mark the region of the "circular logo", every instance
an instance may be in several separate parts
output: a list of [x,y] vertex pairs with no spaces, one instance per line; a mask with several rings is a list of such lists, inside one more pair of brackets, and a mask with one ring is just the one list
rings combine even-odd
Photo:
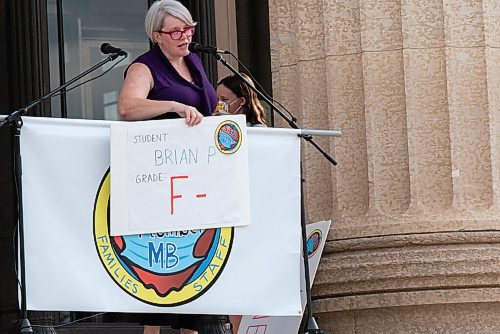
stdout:
[[217,128],[215,132],[215,143],[218,149],[221,153],[228,154],[233,154],[238,150],[241,145],[242,139],[242,132],[238,124],[231,120],[227,120],[220,123]]
[[315,254],[319,247],[321,243],[322,239],[322,234],[321,230],[317,229],[314,229],[309,235],[307,239],[307,253],[309,258],[313,256]]
[[108,169],[102,180],[97,193],[94,208],[94,239],[97,252],[100,259],[107,272],[117,285],[130,295],[139,300],[157,306],[178,306],[189,302],[197,298],[210,289],[222,272],[229,257],[233,238],[233,228],[205,229],[125,236],[110,236],[109,204],[110,194],[110,174]]

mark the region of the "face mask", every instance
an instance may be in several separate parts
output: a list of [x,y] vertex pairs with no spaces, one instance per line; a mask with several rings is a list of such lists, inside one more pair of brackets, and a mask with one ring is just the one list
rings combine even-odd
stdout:
[[219,101],[216,108],[216,114],[222,115],[226,115],[235,114],[240,110],[242,106],[241,106],[236,110],[233,113],[229,112],[229,107],[239,99],[237,99],[233,101],[229,103],[228,103],[225,101],[223,101],[219,100]]

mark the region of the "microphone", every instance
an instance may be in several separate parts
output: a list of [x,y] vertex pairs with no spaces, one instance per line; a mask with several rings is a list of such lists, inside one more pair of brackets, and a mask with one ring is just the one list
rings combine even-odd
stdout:
[[114,47],[108,43],[103,43],[100,48],[100,51],[104,54],[115,54],[127,56],[127,52],[119,48]]
[[188,48],[190,52],[197,52],[214,54],[221,53],[225,54],[229,54],[229,51],[225,50],[218,49],[217,47],[211,46],[205,46],[195,42],[191,42]]

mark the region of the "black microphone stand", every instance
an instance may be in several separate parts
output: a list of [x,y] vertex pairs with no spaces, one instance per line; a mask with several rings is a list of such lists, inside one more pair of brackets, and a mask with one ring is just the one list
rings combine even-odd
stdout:
[[[307,130],[301,130],[295,121],[295,118],[291,119],[286,116],[270,99],[255,87],[242,77],[242,75],[235,69],[217,52],[211,52],[215,57],[219,61],[242,81],[246,83],[258,96],[271,106],[272,110],[276,112],[287,122],[290,127],[301,131],[300,137],[312,145],[333,165],[337,165],[337,162],[323,149],[313,140],[312,134],[317,135],[341,136],[341,132],[337,131]],[[307,252],[307,238],[305,212],[304,192],[303,185],[304,182],[302,166],[301,167],[301,224],[303,257],[304,265],[305,284],[307,304],[307,321],[305,325],[305,329],[304,334],[328,334],[320,330],[313,313],[309,268],[309,258]]]
[[110,55],[105,59],[69,81],[40,98],[31,102],[25,107],[13,112],[0,122],[0,127],[8,124],[15,128],[14,136],[13,140],[14,144],[14,161],[16,196],[18,220],[19,242],[19,259],[21,300],[21,316],[19,322],[19,333],[32,333],[34,332],[27,315],[26,290],[25,263],[24,230],[22,190],[22,162],[20,150],[20,141],[21,129],[23,125],[22,116],[26,114],[32,108],[47,99],[51,98],[59,92],[64,90],[69,86],[97,69],[101,67],[105,64],[114,60],[119,56],[127,57],[127,53],[120,52]]

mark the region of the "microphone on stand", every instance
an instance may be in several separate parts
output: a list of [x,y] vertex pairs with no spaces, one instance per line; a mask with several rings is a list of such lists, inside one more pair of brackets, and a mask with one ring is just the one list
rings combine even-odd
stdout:
[[129,55],[127,53],[127,52],[119,48],[114,47],[108,43],[103,43],[102,45],[101,43],[100,51],[104,54],[115,54],[125,56]]
[[196,52],[205,53],[216,54],[221,53],[225,54],[229,54],[230,52],[226,50],[218,49],[217,47],[211,46],[205,46],[195,42],[191,42],[188,48],[190,52]]

